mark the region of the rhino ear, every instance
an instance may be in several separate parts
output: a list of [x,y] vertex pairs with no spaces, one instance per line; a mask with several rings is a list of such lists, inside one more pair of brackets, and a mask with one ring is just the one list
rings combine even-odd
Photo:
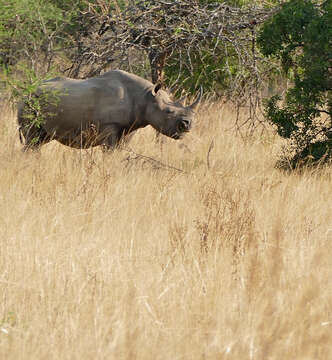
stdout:
[[152,90],[152,95],[155,96],[156,96],[158,91],[160,90],[162,86],[161,83],[157,83]]

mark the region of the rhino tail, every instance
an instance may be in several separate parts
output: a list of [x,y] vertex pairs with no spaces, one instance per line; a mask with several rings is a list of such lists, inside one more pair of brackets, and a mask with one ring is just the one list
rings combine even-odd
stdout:
[[23,128],[24,120],[23,116],[24,108],[24,104],[22,101],[18,106],[17,120],[18,124],[18,131],[19,135],[20,143],[24,145],[25,143],[26,142],[22,139],[26,139],[24,137]]
[[19,126],[19,130],[18,128],[20,143],[23,145],[25,145],[25,141],[23,141],[23,135],[22,126]]

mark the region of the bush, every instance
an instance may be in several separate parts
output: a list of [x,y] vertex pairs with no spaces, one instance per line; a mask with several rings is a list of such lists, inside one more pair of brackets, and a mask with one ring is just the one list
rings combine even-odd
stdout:
[[9,2],[4,0],[0,0],[0,10],[1,14],[0,21],[0,65],[4,65],[7,68],[16,64],[22,61],[28,66],[36,71],[41,69],[46,70],[50,68],[63,27],[66,22],[66,14],[53,4],[48,1],[34,0],[13,0]]
[[332,107],[332,73],[331,69],[332,53],[332,0],[328,0],[318,3],[311,0],[292,0],[282,5],[278,13],[265,23],[259,35],[258,42],[264,55],[277,57],[281,62],[283,69],[292,81],[292,87],[288,89],[284,101],[281,103],[281,97],[275,96],[265,102],[266,117],[276,128],[279,135],[284,138],[289,140],[289,147],[281,159],[280,165],[290,164],[293,169],[301,164],[315,163],[330,160],[332,153],[332,125],[331,121]]

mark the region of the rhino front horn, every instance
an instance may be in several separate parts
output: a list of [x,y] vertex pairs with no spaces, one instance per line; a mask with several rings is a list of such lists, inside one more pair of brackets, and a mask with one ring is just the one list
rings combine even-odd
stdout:
[[203,89],[201,85],[200,87],[200,92],[198,97],[197,98],[194,103],[193,103],[189,106],[187,107],[191,110],[195,110],[195,109],[200,102],[201,98],[203,94]]

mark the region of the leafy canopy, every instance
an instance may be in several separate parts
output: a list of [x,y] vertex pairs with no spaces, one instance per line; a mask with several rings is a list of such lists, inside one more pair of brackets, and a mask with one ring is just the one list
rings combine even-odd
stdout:
[[332,126],[331,122],[332,106],[332,6],[332,0],[320,2],[309,0],[291,0],[283,5],[278,13],[265,23],[259,35],[258,42],[262,52],[266,56],[273,56],[280,59],[284,72],[292,79],[292,87],[287,90],[284,103],[280,103],[281,97],[275,96],[268,100],[266,104],[266,114],[269,121],[276,126],[279,135],[290,140],[291,165],[295,166],[306,160],[315,161],[330,158],[332,153]]

